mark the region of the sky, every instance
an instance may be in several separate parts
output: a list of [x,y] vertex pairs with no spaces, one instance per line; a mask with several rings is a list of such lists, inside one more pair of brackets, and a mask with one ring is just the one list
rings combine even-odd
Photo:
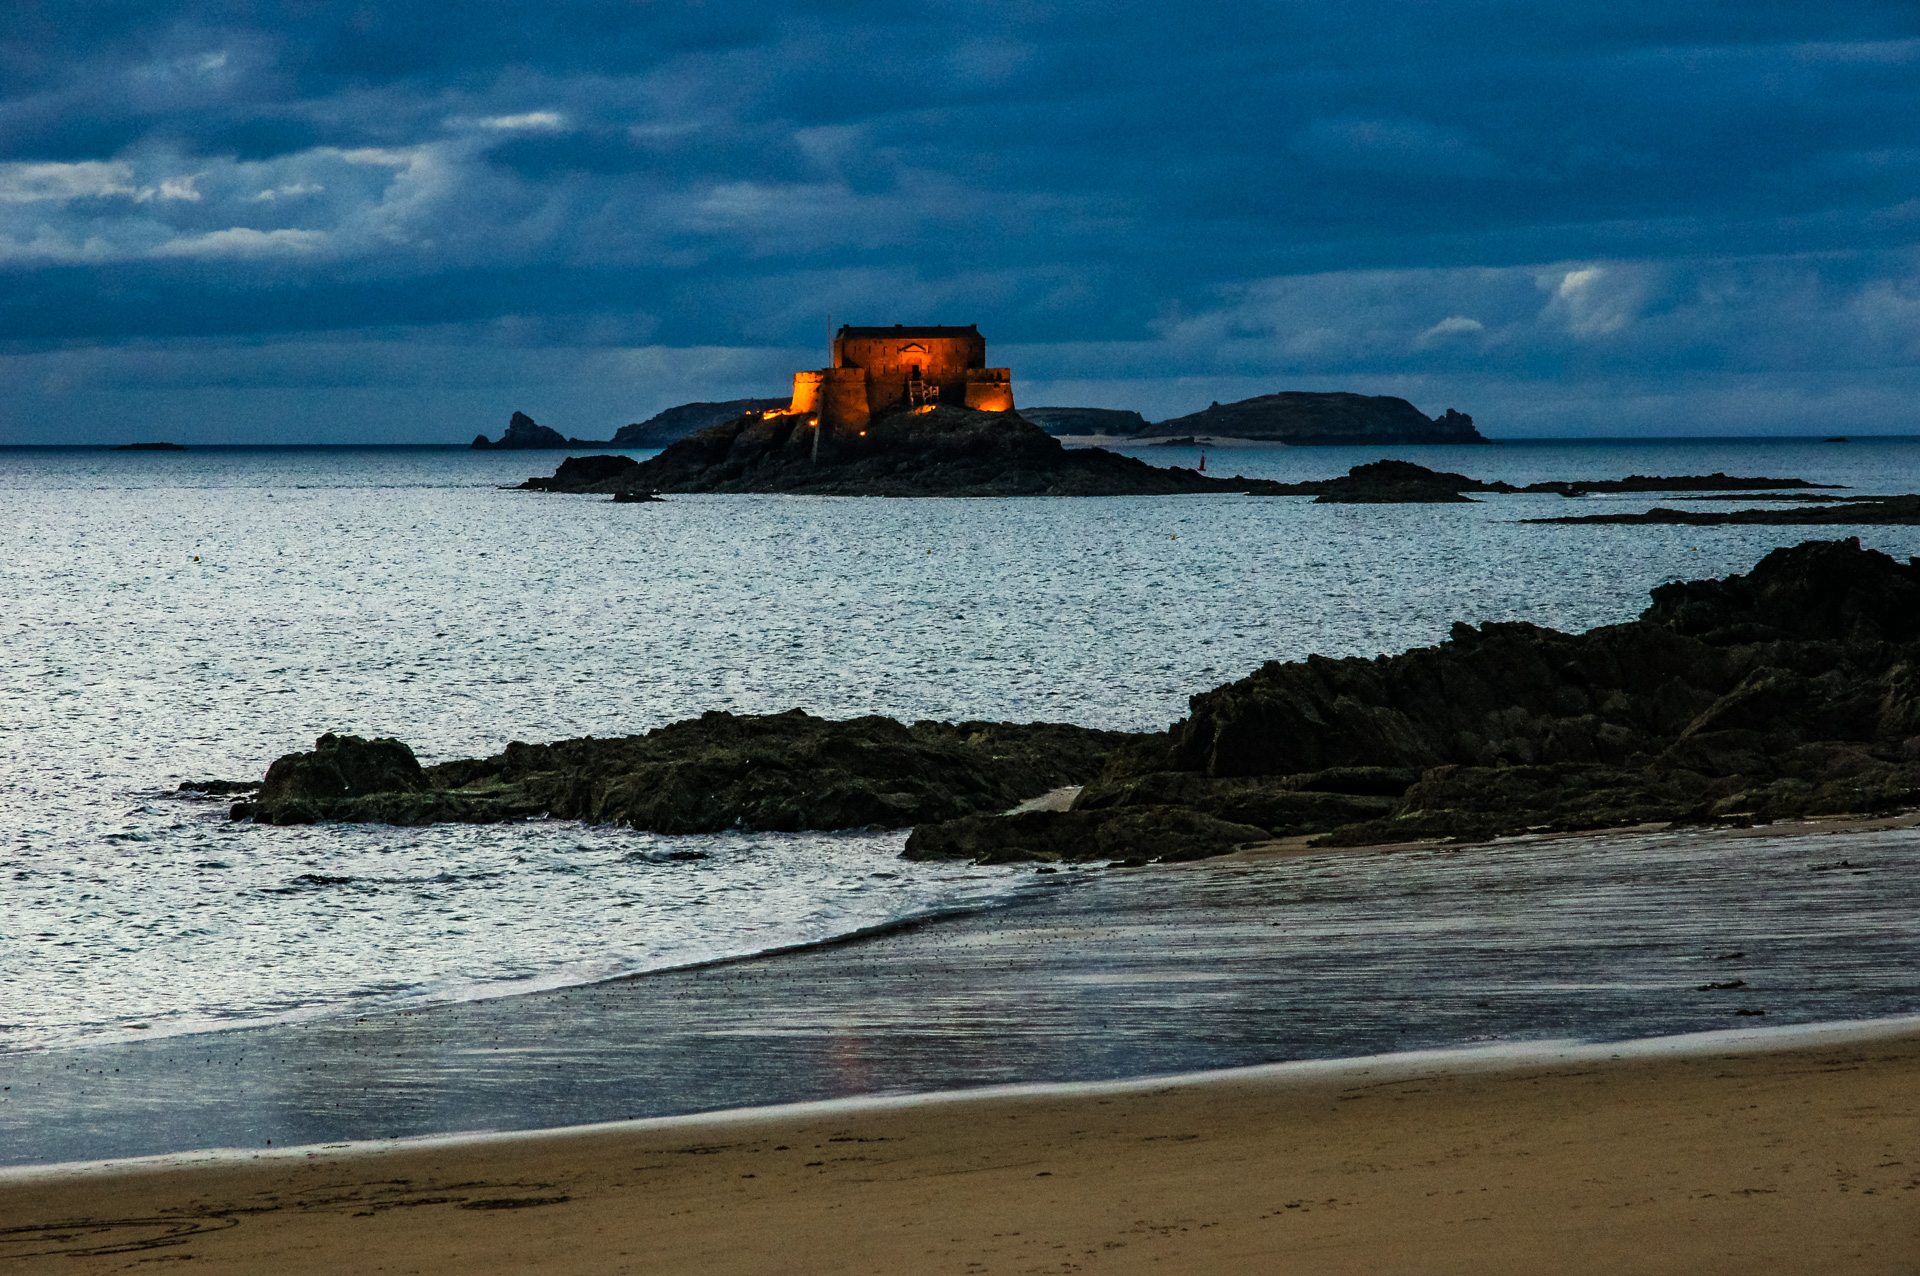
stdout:
[[519,410],[568,435],[596,439],[679,402],[786,394],[793,371],[824,364],[827,324],[977,323],[1023,404],[1132,408],[1156,420],[1275,390],[1352,390],[1467,412],[1493,438],[1920,433],[1920,5],[1853,0],[1629,0],[1583,5],[1451,0],[1156,4],[729,0],[395,3],[370,0],[10,0],[0,31],[0,444],[465,442]]

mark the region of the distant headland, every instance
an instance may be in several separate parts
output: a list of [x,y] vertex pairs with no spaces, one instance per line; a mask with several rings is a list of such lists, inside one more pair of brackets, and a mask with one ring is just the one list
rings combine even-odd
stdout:
[[1215,402],[1202,411],[1149,424],[1137,413],[1098,409],[1046,407],[1022,410],[1029,418],[1055,435],[1149,444],[1170,443],[1207,445],[1232,442],[1270,443],[1298,446],[1464,444],[1488,444],[1467,414],[1450,409],[1431,419],[1404,398],[1343,393],[1286,391],[1224,404]]
[[662,448],[700,430],[743,415],[784,407],[789,400],[778,398],[749,398],[718,402],[694,402],[666,409],[643,422],[623,426],[613,435],[612,446],[624,448]]

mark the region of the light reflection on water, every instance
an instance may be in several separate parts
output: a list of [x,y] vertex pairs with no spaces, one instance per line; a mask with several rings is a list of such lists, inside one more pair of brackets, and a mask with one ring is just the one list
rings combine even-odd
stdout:
[[[178,455],[0,450],[0,519],[15,532],[0,568],[0,1003],[0,1048],[338,1010],[381,995],[453,996],[755,950],[1010,890],[1018,874],[961,883],[940,869],[892,862],[897,837],[719,838],[708,861],[662,865],[627,857],[658,839],[542,822],[496,829],[230,828],[214,807],[165,796],[181,778],[258,776],[270,760],[328,730],[399,735],[429,761],[496,750],[510,740],[625,734],[712,709],[1060,720],[1134,729],[1164,726],[1190,695],[1278,658],[1389,651],[1439,639],[1453,620],[1524,619],[1575,630],[1634,616],[1657,581],[1743,570],[1768,548],[1805,538],[1793,528],[1568,528],[1515,526],[1515,515],[1573,507],[1557,496],[1439,507],[1335,507],[1238,497],[983,501],[685,497],[652,506],[502,492],[492,486],[551,469],[559,455],[390,450],[207,450]],[[1514,480],[1728,469],[1915,491],[1920,444],[1844,447],[1803,444],[1541,445],[1399,451],[1428,465]],[[1318,478],[1394,449],[1299,449],[1210,455],[1209,470]],[[1862,540],[1904,556],[1920,546],[1915,529],[1876,528]]]

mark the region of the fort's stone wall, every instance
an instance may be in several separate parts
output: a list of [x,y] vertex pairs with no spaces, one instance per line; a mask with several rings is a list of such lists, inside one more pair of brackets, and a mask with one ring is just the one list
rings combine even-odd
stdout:
[[871,390],[865,369],[841,367],[823,370],[819,408],[817,415],[822,426],[826,428],[864,429],[872,417]]
[[821,386],[826,376],[826,371],[801,371],[794,375],[792,398],[787,412],[794,414],[811,414],[818,411]]
[[1010,411],[1014,409],[1010,372],[1007,368],[970,370],[964,389],[964,407],[985,411]]
[[909,327],[898,325],[892,328],[842,328],[832,343],[833,367],[795,374],[793,396],[788,412],[810,414],[825,429],[864,429],[874,415],[928,401],[989,411],[1005,411],[1013,409],[1010,369],[985,367],[986,342],[974,327]]

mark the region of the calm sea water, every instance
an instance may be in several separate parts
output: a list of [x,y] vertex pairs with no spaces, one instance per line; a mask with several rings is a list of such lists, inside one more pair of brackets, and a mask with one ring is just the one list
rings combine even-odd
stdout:
[[[399,736],[428,761],[493,752],[509,741],[634,733],[710,709],[1062,721],[1157,729],[1183,713],[1186,697],[1276,659],[1385,652],[1439,640],[1451,622],[1521,619],[1573,630],[1632,618],[1659,581],[1743,571],[1771,547],[1855,529],[1521,527],[1513,519],[1575,506],[1555,496],[1424,507],[1315,507],[1305,500],[1226,497],[972,501],[687,496],[653,506],[500,491],[562,456],[435,449],[211,449],[175,454],[0,450],[0,524],[10,532],[0,592],[0,1051],[104,1042],[558,986],[806,943],[916,915],[987,907],[1016,898],[1029,873],[903,864],[900,834],[671,838],[553,821],[484,828],[262,828],[227,823],[223,805],[172,796],[181,779],[258,777],[273,758],[328,730]],[[1712,471],[1798,476],[1876,491],[1920,491],[1920,441],[1886,440],[1840,445],[1790,441],[1210,452],[1209,472],[1321,478],[1386,454],[1510,481]],[[1903,556],[1920,552],[1920,529],[1862,528],[1862,542]],[[1192,463],[1190,450],[1151,449],[1156,463]],[[1586,499],[1582,507],[1643,508],[1655,501]]]

